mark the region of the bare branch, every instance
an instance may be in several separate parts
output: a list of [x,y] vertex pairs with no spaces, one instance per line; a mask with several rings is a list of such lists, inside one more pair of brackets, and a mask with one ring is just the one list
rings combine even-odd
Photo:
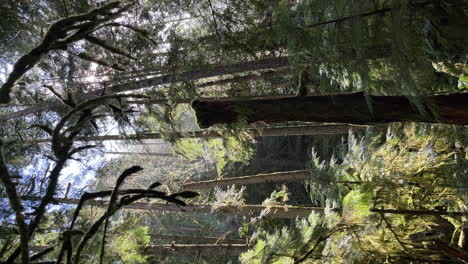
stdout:
[[136,58],[132,56],[127,52],[118,48],[113,46],[105,41],[93,36],[89,35],[85,38],[85,39],[90,42],[101,47],[102,48],[116,54],[123,56],[132,60],[137,60]]
[[20,236],[21,258],[23,264],[29,264],[29,236],[28,227],[25,222],[25,218],[22,212],[23,208],[20,198],[18,195],[15,184],[13,182],[7,166],[5,162],[3,151],[3,141],[0,140],[0,180],[5,187],[5,191],[9,201],[11,208],[15,213],[15,218]]

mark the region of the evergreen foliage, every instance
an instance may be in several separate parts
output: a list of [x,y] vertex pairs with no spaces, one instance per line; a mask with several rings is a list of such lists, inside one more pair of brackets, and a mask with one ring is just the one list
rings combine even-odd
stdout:
[[[301,114],[313,113],[329,122],[332,110],[374,117],[374,95],[395,96],[408,103],[403,115],[411,112],[434,122],[442,122],[442,114],[456,116],[458,123],[466,123],[465,94],[468,88],[468,5],[466,0],[247,0],[239,1],[217,0],[131,0],[113,1],[83,0],[15,1],[5,0],[0,3],[0,101],[6,104],[0,106],[0,263],[6,263],[250,263],[466,263],[468,254],[467,200],[468,196],[467,127],[435,124],[394,123],[384,128],[373,123],[355,130],[345,138],[335,135],[306,136],[262,135],[263,127],[305,126],[299,122],[268,125],[269,115],[284,114],[286,122]],[[176,243],[202,244],[193,239],[186,241],[156,240],[152,235],[179,235],[216,238],[214,244],[220,245],[238,231],[250,249],[239,257],[207,256],[150,255],[145,249],[160,243],[172,245],[170,252],[175,253]],[[180,189],[184,182],[297,170],[303,170],[305,161],[311,177],[306,183],[260,184],[250,187],[215,188],[198,194]],[[272,105],[270,113],[229,103],[245,101],[261,103],[271,99],[299,102],[306,95],[329,95],[330,104],[319,110],[317,104],[286,113],[280,106]],[[224,117],[233,119],[231,125],[217,125],[201,131],[192,108],[194,100],[221,103],[208,118],[222,123]],[[178,212],[126,211],[123,207],[141,199],[147,200],[157,198],[181,207]],[[271,217],[275,208],[288,209],[286,203],[309,207],[311,203],[325,213],[297,219],[276,219]],[[157,132],[158,140],[87,142],[86,137],[112,135],[142,135]],[[265,208],[259,216],[243,218],[222,214],[224,209],[243,208],[261,203]],[[348,109],[335,102],[343,95],[357,92],[365,99],[359,110],[354,100]],[[188,214],[182,207],[188,205],[212,204],[212,214]],[[438,109],[432,95],[444,95],[458,102]],[[81,207],[94,199],[106,199],[107,209]],[[71,205],[57,204],[57,200],[80,198],[75,213]],[[131,155],[109,158],[109,150],[116,149]],[[400,110],[387,106],[382,112],[391,114]],[[257,113],[260,118],[253,124],[249,113]],[[207,137],[194,138],[199,132],[214,133]],[[146,169],[132,176],[141,166]]]

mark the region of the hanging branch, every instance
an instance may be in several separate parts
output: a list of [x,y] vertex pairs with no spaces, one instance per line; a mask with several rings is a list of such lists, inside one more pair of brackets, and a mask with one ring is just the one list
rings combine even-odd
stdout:
[[89,35],[85,38],[85,39],[91,43],[96,45],[115,54],[117,54],[123,56],[132,60],[137,60],[136,58],[132,56],[127,52],[111,45],[105,41],[93,36]]
[[[144,198],[156,198],[160,199],[183,206],[187,204],[179,198],[193,198],[199,195],[198,193],[190,191],[186,191],[169,195],[163,192],[153,191],[152,190],[161,184],[159,183],[155,183],[151,184],[149,188],[145,190],[140,190],[141,194],[133,195],[129,194],[124,196],[120,198],[119,202],[115,203],[114,206],[110,207],[108,205],[108,210],[96,221],[86,233],[81,240],[76,251],[73,261],[74,264],[79,264],[81,255],[84,248],[87,243],[97,232],[99,228],[106,220],[106,219],[114,214],[121,208],[132,203]],[[75,215],[77,215],[75,210]]]
[[102,26],[103,27],[111,26],[118,27],[124,27],[129,29],[135,32],[140,36],[145,39],[151,42],[153,45],[158,46],[157,42],[155,41],[151,38],[149,36],[150,33],[146,30],[132,26],[127,24],[123,24],[115,22],[111,22]]
[[55,246],[51,246],[53,247],[49,247],[35,254],[30,257],[30,261],[35,261],[43,257],[47,254],[51,252],[55,249]]
[[29,237],[28,226],[26,225],[25,218],[22,212],[23,208],[20,198],[18,195],[15,185],[13,182],[7,166],[5,160],[3,152],[3,143],[0,139],[0,180],[5,187],[5,191],[9,201],[11,208],[15,213],[15,220],[17,224],[20,237],[21,259],[23,264],[28,264],[29,260]]
[[69,17],[60,20],[52,24],[41,43],[27,54],[22,56],[13,66],[13,70],[9,75],[5,83],[0,88],[0,102],[5,104],[11,102],[10,93],[12,88],[16,81],[20,79],[24,74],[38,63],[41,57],[53,50],[65,50],[70,43],[83,39],[103,24],[118,17],[124,12],[130,8],[133,4],[122,5],[119,1],[113,2],[93,10],[88,13]]
[[[89,100],[77,105],[64,116],[53,129],[45,129],[48,131],[52,131],[51,147],[54,154],[56,163],[49,175],[48,185],[45,193],[34,213],[35,217],[30,223],[28,227],[27,237],[25,237],[26,241],[29,241],[45,213],[47,205],[48,205],[53,201],[56,191],[60,174],[70,156],[82,150],[91,148],[91,145],[73,148],[73,143],[76,136],[80,133],[84,120],[87,120],[92,114],[92,109],[100,105],[107,103],[108,100],[112,99],[116,99],[124,97],[129,97],[146,98],[145,96],[137,95],[109,95],[107,96],[103,96]],[[13,263],[21,252],[24,247],[22,243],[21,247],[17,247],[16,249],[4,263]],[[62,131],[62,130],[76,115],[80,115],[78,121],[70,126],[68,130]],[[2,176],[7,174],[2,173]]]
[[102,264],[103,262],[105,251],[105,241],[109,220],[109,214],[115,210],[115,203],[117,199],[120,186],[121,186],[127,177],[141,170],[144,169],[138,166],[134,166],[130,168],[125,170],[118,178],[110,197],[109,204],[108,202],[108,207],[104,215],[105,219],[103,234],[101,246],[100,258],[100,262],[98,263]]

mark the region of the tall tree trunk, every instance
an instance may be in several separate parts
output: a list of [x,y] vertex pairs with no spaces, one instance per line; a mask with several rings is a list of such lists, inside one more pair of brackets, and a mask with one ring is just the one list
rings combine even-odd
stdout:
[[[136,90],[149,87],[180,82],[198,80],[200,79],[244,72],[255,71],[270,69],[275,69],[289,67],[289,62],[287,57],[275,57],[253,61],[243,62],[226,65],[209,65],[203,70],[197,70],[179,73],[177,74],[168,74],[142,80],[135,80],[130,82],[108,86],[105,90],[106,94]],[[79,97],[87,99],[89,98],[100,95],[104,89],[100,89],[95,91],[89,92]]]
[[235,257],[248,250],[249,248],[247,244],[172,244],[174,245],[168,244],[170,245],[155,245],[147,247],[143,252],[147,255],[159,255],[190,256],[196,257],[199,256],[233,256]]
[[[166,232],[172,233],[181,234],[179,233],[188,234],[191,236],[204,236],[208,234],[208,235],[218,237],[225,236],[226,232],[213,231],[209,230],[204,230],[201,228],[197,226],[198,227],[184,226],[178,226],[174,228],[167,228],[163,226],[162,226],[158,228],[158,230],[164,233],[168,233]],[[236,239],[240,239],[239,237],[233,236],[228,236],[231,238]]]
[[[268,123],[292,121],[348,123],[357,124],[369,124],[407,121],[441,123],[464,125],[468,124],[468,93],[407,98],[403,96],[367,96],[361,93],[327,96],[313,96],[275,99],[243,100],[228,100],[210,101],[196,100],[192,104],[197,116],[198,123],[201,128],[206,128],[218,123],[234,123],[243,117],[248,123],[260,121]],[[419,102],[419,108],[411,102]]]
[[267,183],[274,183],[297,182],[301,182],[309,178],[310,178],[310,172],[306,170],[299,170],[295,171],[277,172],[273,173],[245,176],[239,177],[229,178],[218,180],[213,180],[194,182],[190,182],[182,185],[182,189],[192,190],[203,189],[208,189],[212,188],[216,186],[226,186],[235,184],[238,185],[245,185]]
[[[192,204],[182,207],[172,204],[150,203],[140,202],[136,202],[124,207],[125,209],[146,210],[166,211],[171,212],[182,212],[200,214],[211,214],[213,210],[212,206],[209,204]],[[310,212],[323,213],[324,208],[316,207],[285,206],[269,206],[271,216],[277,218],[284,218],[307,217],[312,213]],[[244,206],[222,208],[221,213],[225,215],[255,216],[260,214],[262,210],[266,209],[267,207],[259,205],[242,205]],[[101,200],[90,200],[85,203],[85,205],[107,208],[109,202]],[[78,204],[79,199],[67,198],[68,199],[60,198],[56,198],[55,201],[64,204]],[[39,201],[42,197],[32,196],[23,197],[23,200]]]
[[201,244],[208,243],[215,244],[213,243],[219,242],[226,243],[241,244],[246,242],[246,240],[242,239],[235,239],[227,237],[225,238],[221,237],[203,236],[181,235],[169,235],[155,234],[151,234],[151,238],[154,240],[168,240],[178,242],[196,242]]
[[104,154],[117,155],[132,155],[145,156],[149,156],[166,157],[178,157],[174,154],[170,153],[163,153],[145,152],[103,152]]
[[274,71],[272,70],[264,72],[259,73],[255,73],[242,76],[237,76],[230,78],[212,81],[207,82],[197,85],[197,87],[202,87],[200,88],[207,87],[217,85],[221,85],[235,83],[245,81],[262,79],[264,80],[268,80],[278,75],[279,74],[285,74],[291,71],[289,68],[284,68],[286,69]]
[[[356,126],[345,124],[319,124],[315,125],[311,125],[291,127],[279,127],[251,128],[247,129],[256,136],[285,136],[308,135],[326,135],[347,134],[350,130],[353,131],[365,130],[367,126]],[[119,141],[135,140],[156,139],[165,139],[164,135],[157,133],[145,133],[141,134],[121,135],[88,136],[86,137],[78,137],[74,140],[75,142],[82,141],[108,141],[112,140]],[[222,137],[223,135],[215,131],[209,131],[199,130],[201,131],[180,132],[175,136],[179,138],[213,138]],[[47,142],[51,139],[44,139],[39,142]]]
[[[182,185],[182,189],[195,190],[204,189],[208,189],[212,188],[216,186],[226,186],[235,184],[238,185],[246,185],[266,183],[275,183],[298,182],[302,182],[306,180],[310,179],[310,171],[306,170],[298,170],[294,171],[276,172],[273,173],[261,174],[229,178],[218,180],[213,180],[194,182],[190,182]],[[355,184],[359,184],[363,182],[340,181],[334,183]]]
[[370,209],[370,211],[375,213],[390,214],[412,215],[421,215],[442,216],[454,216],[452,217],[459,216],[468,216],[468,212],[451,212],[435,210],[416,210],[396,209]]
[[261,159],[256,159],[255,161],[255,165],[260,168],[263,168],[268,167],[271,169],[286,167],[289,168],[302,169],[306,167],[305,161],[302,162],[297,160],[290,160],[280,159],[282,160],[274,159],[263,158]]

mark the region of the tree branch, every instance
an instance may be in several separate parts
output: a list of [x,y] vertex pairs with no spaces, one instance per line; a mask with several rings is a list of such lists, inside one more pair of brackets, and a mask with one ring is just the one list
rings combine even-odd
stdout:
[[23,208],[20,198],[18,195],[15,184],[13,182],[7,166],[5,162],[3,151],[3,142],[4,141],[0,140],[0,180],[4,186],[11,208],[15,213],[15,219],[17,224],[20,237],[21,259],[23,264],[29,264],[29,236],[28,227],[25,222],[25,218],[22,212]]

